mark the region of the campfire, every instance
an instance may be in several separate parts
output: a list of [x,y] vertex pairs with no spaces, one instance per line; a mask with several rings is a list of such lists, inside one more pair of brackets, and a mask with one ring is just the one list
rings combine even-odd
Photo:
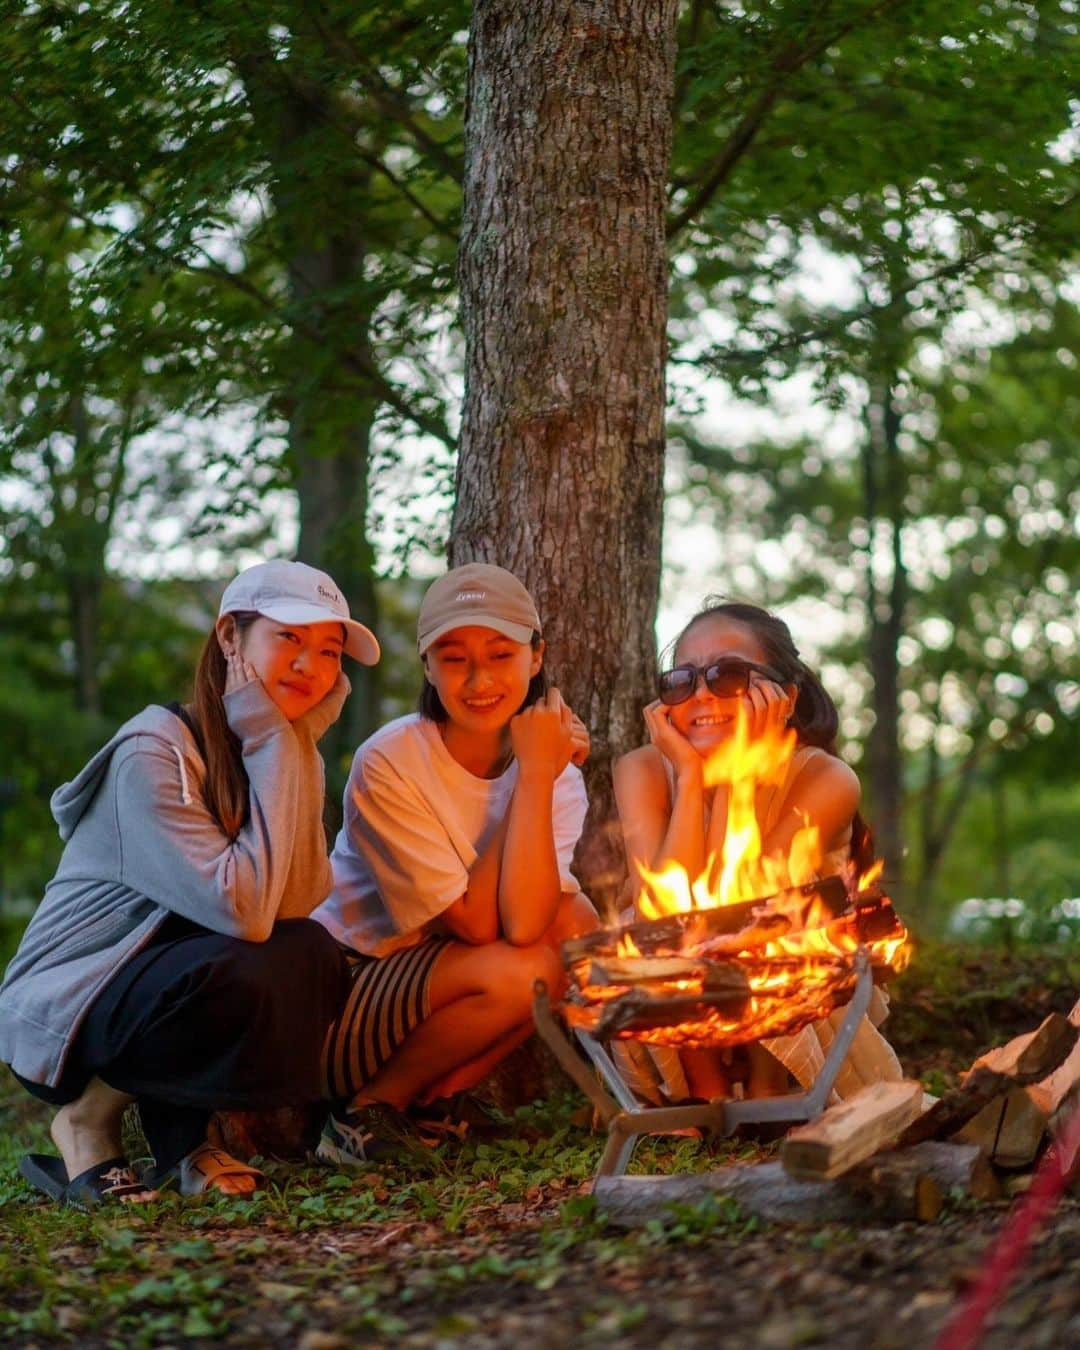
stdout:
[[656,873],[639,863],[641,919],[563,944],[563,957],[571,980],[571,996],[562,1009],[568,1024],[601,1039],[619,1037],[678,1047],[732,1046],[797,1031],[850,1000],[856,984],[855,954],[865,948],[878,982],[903,969],[908,955],[907,934],[879,883],[880,863],[861,876],[853,865],[818,881],[826,857],[817,828],[805,822],[781,857],[764,854],[758,821],[760,794],[783,787],[796,746],[795,732],[786,729],[752,739],[741,711],[732,737],[716,749],[705,766],[706,783],[727,793],[727,819],[723,844],[696,879],[675,863]]
[[[933,1220],[950,1191],[985,1200],[1000,1195],[999,1170],[1031,1167],[1049,1135],[1059,1134],[1058,1155],[1048,1154],[1065,1178],[1080,1152],[1080,1109],[1068,1115],[1080,1095],[1080,1001],[1068,1019],[1053,1013],[1038,1029],[980,1057],[957,1089],[935,1103],[917,1080],[871,1082],[843,1101],[828,1105],[833,1085],[871,1000],[872,985],[905,968],[909,953],[907,934],[879,883],[880,868],[830,870],[815,829],[806,824],[783,857],[764,856],[758,823],[758,793],[785,783],[796,740],[790,733],[752,742],[741,720],[732,739],[707,765],[707,782],[727,788],[728,812],[724,844],[696,879],[674,866],[657,873],[639,866],[643,887],[637,920],[563,944],[571,986],[556,1015],[541,981],[533,1004],[537,1029],[571,1079],[588,1098],[609,1132],[593,1188],[610,1220],[632,1224],[713,1193],[732,1194],[751,1214],[803,1222],[850,1221],[872,1215]],[[707,1103],[642,1106],[603,1043],[612,1037],[675,1047],[732,1046],[796,1031],[847,1003],[812,1086],[769,1098],[719,1098]],[[728,1167],[695,1176],[625,1176],[636,1142],[643,1135],[701,1129],[722,1134],[760,1123],[793,1125],[776,1162]],[[562,1031],[567,1025],[592,1067],[592,1072]]]

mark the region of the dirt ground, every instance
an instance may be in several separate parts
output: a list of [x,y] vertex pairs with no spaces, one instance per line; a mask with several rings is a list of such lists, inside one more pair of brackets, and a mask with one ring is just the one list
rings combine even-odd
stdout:
[[[0,1339],[21,1345],[140,1346],[192,1345],[283,1346],[320,1350],[356,1345],[478,1348],[618,1344],[652,1350],[664,1347],[930,1347],[1022,1200],[1012,1198],[984,1205],[954,1200],[933,1224],[770,1225],[747,1219],[722,1201],[629,1232],[604,1225],[587,1193],[601,1142],[583,1128],[574,1099],[520,1112],[503,1138],[433,1157],[429,1167],[382,1168],[354,1179],[287,1164],[271,1168],[275,1187],[256,1202],[166,1203],[147,1216],[85,1217],[41,1204],[16,1176],[17,1152],[43,1143],[41,1110],[9,1080],[0,1086]],[[925,954],[897,989],[889,1031],[908,1072],[940,1090],[981,1051],[1035,1025],[1051,1010],[1069,1011],[1080,984],[1075,955],[975,951]],[[1074,1182],[1002,1295],[982,1345],[996,1348],[1080,1346],[1080,1192]],[[771,1150],[748,1142],[706,1146],[662,1141],[641,1149],[640,1168],[691,1171],[769,1156]]]

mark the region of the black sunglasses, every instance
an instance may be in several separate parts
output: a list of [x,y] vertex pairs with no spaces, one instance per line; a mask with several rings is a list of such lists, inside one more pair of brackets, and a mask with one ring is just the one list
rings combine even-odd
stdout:
[[783,677],[769,667],[737,657],[726,657],[705,667],[682,663],[659,675],[657,687],[660,701],[667,706],[677,705],[689,699],[696,689],[699,677],[703,678],[707,689],[716,697],[737,697],[746,693],[750,685],[752,673],[757,672],[777,683],[783,683]]

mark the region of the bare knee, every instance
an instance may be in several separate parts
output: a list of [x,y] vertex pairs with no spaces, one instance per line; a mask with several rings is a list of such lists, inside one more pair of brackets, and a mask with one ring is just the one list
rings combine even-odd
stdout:
[[506,1014],[509,1023],[526,1023],[531,1018],[536,981],[542,981],[553,995],[557,996],[561,993],[563,978],[561,962],[549,944],[544,941],[525,947],[508,946],[505,961],[500,962],[494,974],[489,991]]
[[558,952],[562,943],[596,930],[600,925],[597,913],[592,903],[583,892],[564,893],[560,901],[554,921],[545,934],[543,940],[553,951]]

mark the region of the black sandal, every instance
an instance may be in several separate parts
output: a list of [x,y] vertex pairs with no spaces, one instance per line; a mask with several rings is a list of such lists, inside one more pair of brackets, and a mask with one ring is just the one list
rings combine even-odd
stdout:
[[97,1164],[69,1180],[62,1159],[49,1155],[29,1154],[20,1159],[19,1170],[24,1179],[59,1204],[88,1211],[104,1203],[147,1203],[159,1199],[158,1194],[138,1179],[124,1157],[116,1157]]

